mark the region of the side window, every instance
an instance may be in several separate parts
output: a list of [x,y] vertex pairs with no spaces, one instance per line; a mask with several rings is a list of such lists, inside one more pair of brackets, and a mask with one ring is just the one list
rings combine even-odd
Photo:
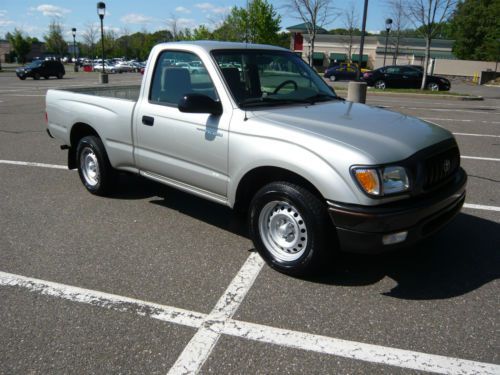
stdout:
[[149,97],[149,101],[153,103],[177,106],[181,98],[187,94],[196,93],[206,95],[215,100],[218,100],[214,85],[209,75],[207,70],[196,54],[188,52],[176,51],[164,51],[160,55],[156,63]]
[[416,77],[420,76],[420,72],[418,70],[411,68],[404,68],[403,73],[404,74],[408,76],[415,77]]
[[389,67],[386,69],[386,73],[391,74],[401,74],[401,69],[398,67]]

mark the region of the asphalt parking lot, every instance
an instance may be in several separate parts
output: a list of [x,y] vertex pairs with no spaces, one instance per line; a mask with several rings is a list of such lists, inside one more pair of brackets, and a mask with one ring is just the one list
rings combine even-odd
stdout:
[[[19,81],[12,73],[0,73],[0,374],[132,373],[331,374],[409,374],[413,373],[500,374],[499,328],[500,292],[500,88],[487,88],[484,101],[449,100],[445,98],[369,95],[367,103],[431,121],[453,132],[461,148],[462,164],[469,176],[466,204],[456,219],[439,234],[410,250],[378,256],[340,255],[328,274],[314,279],[295,279],[270,270],[252,250],[252,243],[229,209],[139,178],[122,175],[120,192],[111,198],[92,197],[83,187],[76,172],[65,169],[66,153],[45,133],[44,102],[46,88],[97,85],[97,74],[70,72],[64,80]],[[110,84],[137,84],[143,78],[137,73],[110,75]]]

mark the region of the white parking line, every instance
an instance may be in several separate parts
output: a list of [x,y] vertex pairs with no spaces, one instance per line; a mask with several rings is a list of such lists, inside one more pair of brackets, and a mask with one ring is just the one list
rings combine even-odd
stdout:
[[482,112],[475,110],[465,110],[453,108],[448,108],[450,109],[444,108],[435,108],[421,107],[417,107],[399,106],[399,108],[414,110],[437,111],[435,112],[451,112],[472,113],[476,114],[480,113],[487,114],[497,114],[499,113],[495,111],[484,113],[486,112]]
[[[209,354],[221,333],[249,340],[320,353],[326,355],[332,355],[379,364],[395,366],[408,369],[446,374],[500,374],[500,365],[425,353],[357,342],[273,327],[230,319],[243,299],[262,266],[262,262],[254,252],[249,258],[213,310],[209,315],[177,308],[82,288],[17,275],[0,271],[0,286],[17,287],[23,288],[33,293],[40,294],[118,311],[133,313],[170,323],[199,328],[201,328],[178,359],[189,359],[187,365],[196,364],[196,368],[202,365],[206,358],[201,361],[193,356],[199,355],[204,356]],[[170,373],[178,373],[182,368],[174,366]],[[192,345],[188,355],[183,355],[194,340],[196,345]],[[192,373],[192,367],[185,367],[185,373]]]
[[493,158],[481,157],[467,156],[463,156],[462,154],[461,158],[464,159],[482,160],[485,161],[500,161],[500,159],[498,158]]
[[[400,97],[398,98],[392,97],[385,98],[387,99],[371,98],[367,99],[368,102],[381,102],[390,103],[394,107],[398,107],[398,105],[393,105],[400,103],[408,102],[408,104],[402,104],[405,105],[409,105],[413,104],[414,105],[419,103],[424,104],[428,104],[437,105],[441,106],[446,105],[456,108],[457,104],[457,101],[437,102],[433,101],[433,98],[429,98],[429,100],[418,100],[414,98],[406,98]],[[472,107],[477,108],[500,109],[500,107],[495,105],[478,105],[476,101],[474,104],[468,102]]]
[[453,135],[464,136],[482,137],[487,137],[500,138],[500,135],[494,135],[480,134],[466,133],[462,133],[454,132]]
[[264,265],[263,261],[257,253],[252,253],[233,280],[212,311],[206,318],[202,326],[190,341],[181,354],[171,369],[168,374],[172,375],[193,374],[199,373],[201,368],[211,353],[221,334],[221,330],[229,319],[233,316]]
[[500,207],[483,205],[465,203],[463,206],[464,208],[480,210],[496,211],[500,212]]
[[413,351],[362,343],[340,339],[265,326],[246,322],[230,321],[224,328],[223,332],[229,335],[286,347],[317,352],[323,354],[334,355],[374,363],[394,366],[421,371],[445,374],[499,374],[500,366],[492,364],[436,355]]
[[487,124],[500,124],[500,121],[489,121],[485,120],[469,119],[461,119],[443,118],[423,117],[419,117],[420,119],[428,121],[445,121],[464,122],[471,123],[478,124],[476,123]]
[[68,167],[64,165],[46,164],[42,163],[28,162],[19,161],[5,160],[0,160],[0,164],[18,165],[27,166],[39,167],[43,168],[62,169],[68,170]]
[[140,300],[92,290],[67,285],[3,272],[0,271],[0,286],[11,286],[24,288],[33,293],[55,297],[71,301],[123,312],[132,312],[137,314],[166,322],[179,324],[195,328],[199,328],[206,316],[205,314],[189,311],[169,306],[161,305]]

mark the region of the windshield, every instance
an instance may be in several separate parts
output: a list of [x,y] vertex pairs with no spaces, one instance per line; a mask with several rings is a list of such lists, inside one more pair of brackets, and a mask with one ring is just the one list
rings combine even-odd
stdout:
[[339,99],[331,88],[298,56],[292,52],[272,50],[241,49],[243,50],[216,50],[212,52],[213,56],[221,71],[233,97],[241,108],[304,103],[314,104],[315,102]]
[[37,61],[34,61],[27,65],[27,67],[31,68],[35,68],[40,66],[41,65],[43,61],[39,60],[35,60]]

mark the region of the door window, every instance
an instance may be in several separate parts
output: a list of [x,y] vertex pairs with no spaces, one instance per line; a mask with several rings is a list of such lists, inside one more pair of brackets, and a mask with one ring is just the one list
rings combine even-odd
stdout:
[[155,68],[149,97],[149,101],[154,104],[159,104],[177,106],[184,95],[194,93],[206,95],[215,100],[218,99],[214,85],[209,75],[207,70],[197,55],[189,52],[177,51],[163,51],[158,59]]

